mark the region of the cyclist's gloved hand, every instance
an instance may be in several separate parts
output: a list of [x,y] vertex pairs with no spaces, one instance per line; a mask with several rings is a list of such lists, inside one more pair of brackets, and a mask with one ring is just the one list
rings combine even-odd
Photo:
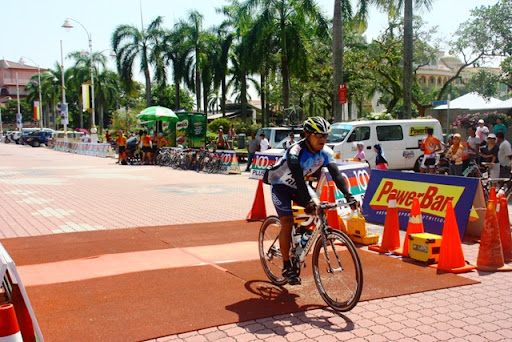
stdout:
[[309,201],[311,202],[308,202],[305,208],[306,215],[307,214],[311,214],[315,211],[316,207],[316,206],[313,201]]
[[355,210],[361,207],[359,201],[358,201],[353,197],[349,197],[348,199],[347,197],[347,202],[350,203],[350,206],[352,210]]

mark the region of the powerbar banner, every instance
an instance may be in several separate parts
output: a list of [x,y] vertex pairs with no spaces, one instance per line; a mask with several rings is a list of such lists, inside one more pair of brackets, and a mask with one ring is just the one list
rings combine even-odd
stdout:
[[371,176],[363,203],[363,212],[368,222],[384,224],[387,212],[388,197],[392,191],[396,191],[396,199],[398,211],[400,229],[406,230],[414,196],[418,197],[425,232],[441,235],[448,201],[452,201],[461,238],[463,237],[467,226],[473,203],[480,179],[467,177],[447,176],[392,171],[372,170]]

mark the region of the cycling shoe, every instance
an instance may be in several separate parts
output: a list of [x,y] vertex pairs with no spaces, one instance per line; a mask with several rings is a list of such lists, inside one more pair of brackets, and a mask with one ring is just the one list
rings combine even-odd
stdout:
[[299,285],[301,284],[301,280],[299,276],[297,274],[296,270],[291,267],[285,267],[283,270],[282,274],[285,279],[287,280],[288,284],[293,285]]

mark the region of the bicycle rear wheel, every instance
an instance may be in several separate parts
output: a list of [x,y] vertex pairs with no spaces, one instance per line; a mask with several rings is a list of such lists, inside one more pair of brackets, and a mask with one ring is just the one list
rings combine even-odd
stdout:
[[259,251],[260,259],[264,272],[272,283],[276,285],[283,285],[287,282],[285,278],[281,276],[283,262],[279,242],[279,236],[281,229],[280,219],[276,216],[268,216],[262,224],[259,235]]
[[361,262],[355,246],[346,234],[338,231],[330,230],[326,236],[327,242],[325,248],[321,236],[315,244],[312,258],[314,278],[318,291],[326,303],[332,308],[337,311],[348,311],[354,308],[360,299],[363,287],[363,274]]

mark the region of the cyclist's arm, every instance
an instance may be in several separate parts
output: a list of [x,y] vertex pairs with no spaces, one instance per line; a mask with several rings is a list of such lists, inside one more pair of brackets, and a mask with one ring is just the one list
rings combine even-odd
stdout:
[[347,187],[345,180],[340,171],[336,163],[332,162],[327,165],[327,167],[329,172],[335,183],[337,187],[343,194],[347,202],[352,202],[354,199],[353,195],[350,192]]

